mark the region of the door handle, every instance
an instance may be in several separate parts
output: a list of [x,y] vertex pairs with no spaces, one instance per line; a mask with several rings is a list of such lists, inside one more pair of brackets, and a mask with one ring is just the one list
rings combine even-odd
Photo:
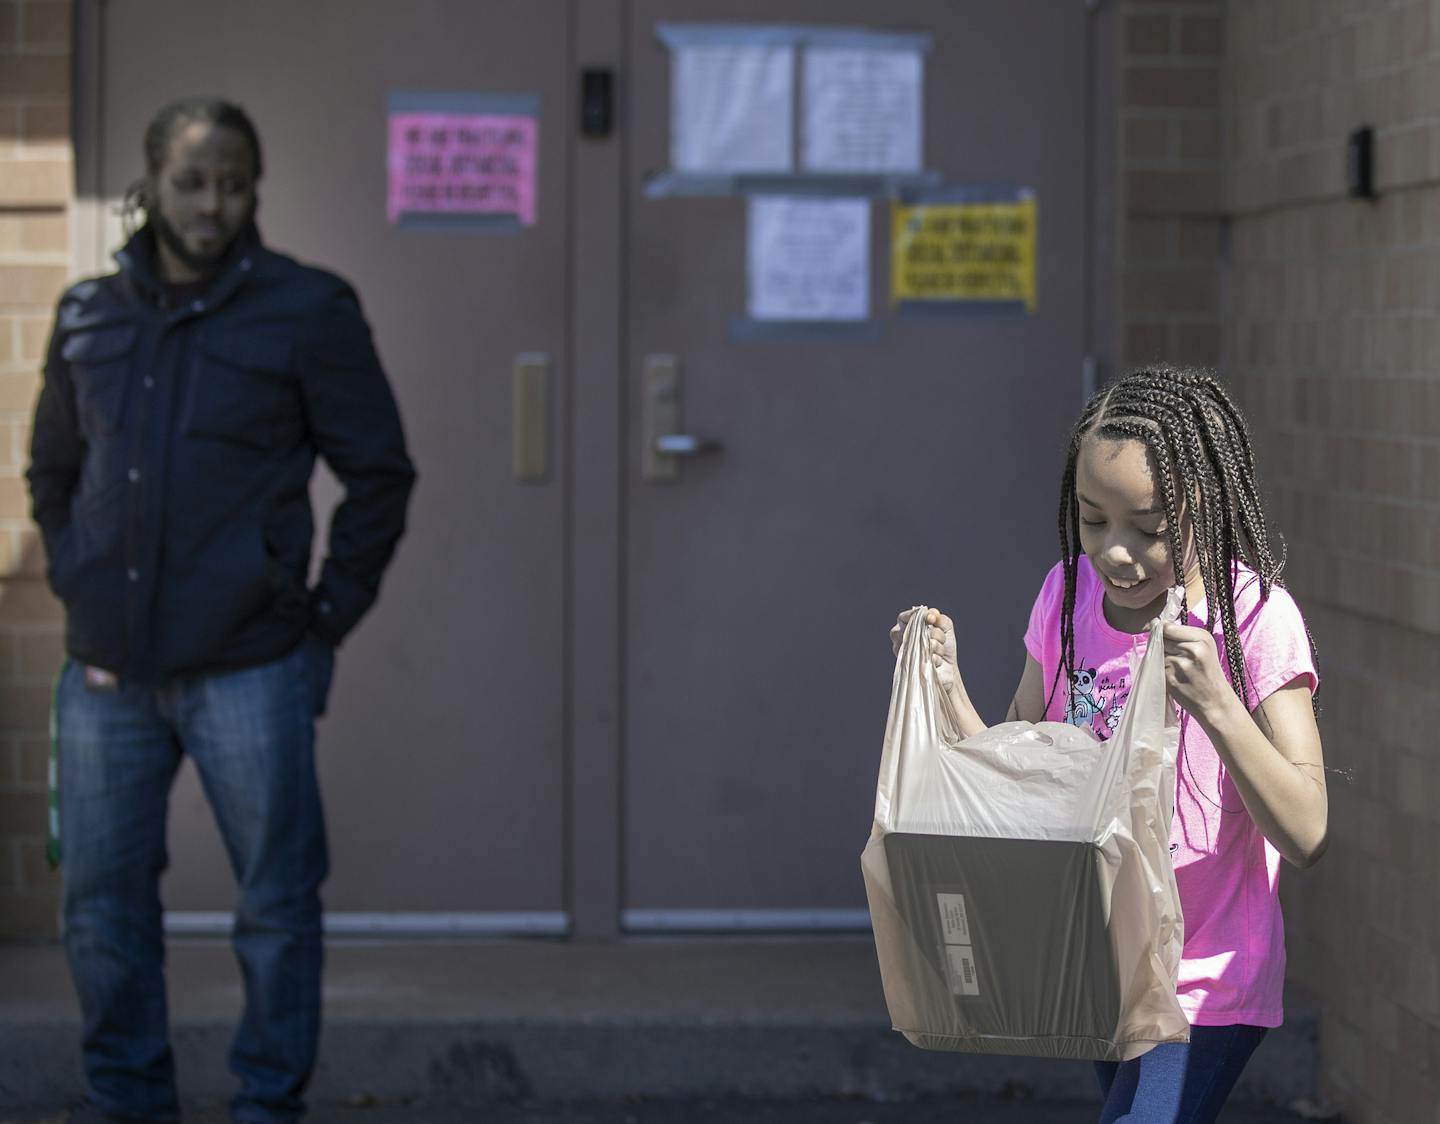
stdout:
[[512,368],[512,474],[517,483],[544,483],[548,477],[548,390],[550,361],[548,355],[541,353],[522,353],[515,357]]
[[679,480],[681,459],[723,451],[720,441],[683,432],[680,407],[681,383],[678,356],[664,354],[653,354],[645,357],[643,368],[641,437],[642,479],[647,483],[672,483]]

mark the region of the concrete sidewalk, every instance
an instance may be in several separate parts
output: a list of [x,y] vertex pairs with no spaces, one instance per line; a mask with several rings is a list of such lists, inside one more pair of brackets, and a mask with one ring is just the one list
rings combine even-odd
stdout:
[[[328,949],[325,1033],[311,1095],[315,1103],[417,1103],[460,1106],[579,1101],[617,1102],[636,1097],[677,1099],[861,1097],[883,1102],[968,1094],[1054,1101],[1092,1101],[1094,1081],[1088,1063],[927,1052],[913,1048],[888,1027],[872,942],[868,938],[627,941],[611,944],[545,942],[333,944]],[[0,1111],[63,1104],[82,1089],[78,1060],[79,1019],[60,950],[53,947],[0,946]],[[227,944],[195,941],[169,945],[170,1016],[183,1096],[196,1102],[224,1100],[234,1087],[225,1062],[241,995],[239,976]],[[1288,1024],[1268,1037],[1243,1076],[1235,1102],[1284,1104],[1314,1091],[1315,1017],[1292,1002]]]

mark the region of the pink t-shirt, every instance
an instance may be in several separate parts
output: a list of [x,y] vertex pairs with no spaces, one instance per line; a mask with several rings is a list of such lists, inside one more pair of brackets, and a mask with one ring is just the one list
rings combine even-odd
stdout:
[[[1283,1022],[1284,934],[1277,888],[1281,858],[1252,820],[1214,747],[1200,725],[1182,714],[1182,735],[1170,845],[1184,917],[1185,941],[1177,988],[1179,1002],[1193,1025],[1247,1024],[1271,1027]],[[1026,648],[1043,669],[1048,703],[1044,718],[1084,726],[1105,740],[1116,728],[1130,691],[1128,654],[1133,643],[1142,652],[1148,639],[1116,630],[1103,617],[1104,588],[1086,557],[1079,558],[1074,612],[1075,666],[1073,681],[1052,688],[1060,660],[1060,621],[1065,579],[1059,563],[1048,575],[1034,605],[1025,637]],[[1273,586],[1266,602],[1260,602],[1258,577],[1241,564],[1236,569],[1236,616],[1249,679],[1251,708],[1293,679],[1304,676],[1312,693],[1318,682],[1303,619],[1287,591]],[[1222,667],[1229,671],[1218,616],[1213,630]],[[1204,604],[1192,607],[1187,624],[1204,627]]]

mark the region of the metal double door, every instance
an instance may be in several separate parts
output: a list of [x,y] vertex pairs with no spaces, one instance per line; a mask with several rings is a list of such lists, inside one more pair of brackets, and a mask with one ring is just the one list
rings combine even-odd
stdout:
[[[81,26],[104,65],[78,80],[96,202],[114,200],[140,171],[143,125],[165,100],[203,89],[239,100],[257,121],[266,150],[260,223],[272,246],[339,271],[356,285],[396,390],[420,476],[409,531],[375,609],[344,647],[319,751],[333,858],[326,898],[334,927],[362,932],[532,933],[841,928],[865,923],[857,857],[867,835],[892,666],[884,634],[898,609],[920,600],[945,604],[963,624],[967,683],[986,712],[1001,712],[1021,668],[1024,618],[1055,549],[1052,515],[1065,430],[1080,401],[1082,361],[1095,336],[1088,25],[1084,4],[791,0],[757,9],[738,0],[422,0],[416,3],[155,0],[144,5],[88,4]],[[671,61],[659,24],[761,22],[925,33],[924,164],[948,183],[1021,183],[1039,198],[1038,303],[1031,315],[906,318],[889,303],[889,200],[873,196],[868,334],[747,336],[733,326],[746,307],[746,201],[743,194],[655,197],[647,188],[670,161]],[[516,230],[417,230],[386,222],[386,102],[394,93],[523,93],[538,105],[536,222]],[[198,784],[184,772],[173,801],[165,900],[177,927],[202,927],[233,903],[232,879]],[[585,70],[611,77],[611,131],[587,137],[582,119]],[[712,439],[662,460],[672,479],[654,478],[656,435]],[[100,223],[93,257],[119,234]],[[323,509],[337,494],[323,479],[315,489]]]

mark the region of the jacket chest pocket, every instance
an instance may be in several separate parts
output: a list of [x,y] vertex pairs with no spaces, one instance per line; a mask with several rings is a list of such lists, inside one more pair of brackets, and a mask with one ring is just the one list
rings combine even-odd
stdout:
[[292,346],[289,340],[257,334],[228,336],[211,335],[200,338],[192,366],[181,417],[181,428],[187,435],[225,441],[266,450],[294,440],[301,425],[301,406],[297,382],[291,371]]
[[132,324],[76,331],[62,345],[61,356],[66,361],[74,390],[77,424],[82,435],[91,440],[116,433],[123,425],[128,389],[131,377],[137,330]]

